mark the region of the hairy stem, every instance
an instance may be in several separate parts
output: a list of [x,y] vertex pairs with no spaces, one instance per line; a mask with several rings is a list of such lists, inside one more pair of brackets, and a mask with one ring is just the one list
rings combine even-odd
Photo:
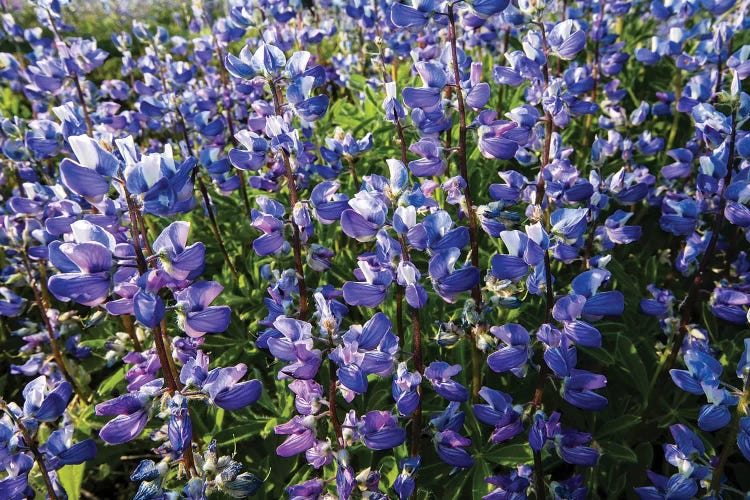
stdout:
[[[170,342],[166,327],[166,323],[164,319],[162,322],[152,329],[152,334],[154,345],[169,393],[173,394],[180,389],[179,379],[176,375],[177,371],[168,349]],[[138,270],[141,275],[145,274],[148,269],[147,262],[143,252],[142,243],[150,248],[146,232],[141,233],[138,229],[138,221],[141,220],[138,207],[123,183],[123,190],[126,201],[131,222],[130,230],[136,254],[136,262]],[[191,477],[195,477],[197,473],[192,450],[192,434],[183,454],[183,462]],[[152,260],[152,267],[157,268],[156,260]]]
[[[447,11],[450,29],[449,35],[455,88],[458,106],[459,124],[459,139],[457,155],[460,174],[465,181],[464,196],[469,227],[471,254],[471,261],[473,266],[480,268],[479,257],[477,218],[471,195],[470,183],[467,164],[467,130],[466,111],[463,93],[461,86],[461,76],[458,64],[457,43],[457,34],[455,21],[454,4],[449,2]],[[472,352],[472,399],[477,400],[481,382],[480,365],[477,361],[479,357],[478,352]],[[471,290],[471,295],[478,313],[482,309],[483,301],[481,291],[481,284],[477,283]],[[474,330],[469,333],[473,351],[478,351]]]
[[28,258],[26,251],[21,253],[23,264],[27,274],[29,284],[33,292],[36,304],[40,311],[55,361],[64,378],[70,383],[75,393],[83,400],[88,400],[74,377],[70,374],[56,337],[54,329],[48,315],[48,308],[46,307],[44,299],[40,290],[40,285],[34,274],[31,263]]
[[[285,169],[286,176],[291,204],[291,223],[293,230],[293,242],[292,242],[295,266],[297,274],[300,302],[299,319],[305,321],[308,314],[308,300],[302,254],[302,245],[300,235],[299,228],[293,219],[293,211],[298,202],[298,196],[296,186],[295,175],[291,164],[291,160],[287,151],[282,147],[280,150]],[[280,88],[275,81],[269,80],[274,105],[277,116],[283,117],[283,99]]]
[[49,476],[49,472],[46,466],[43,454],[38,449],[36,441],[29,433],[21,421],[16,417],[8,406],[6,402],[0,399],[0,409],[8,415],[11,420],[15,423],[22,435],[26,445],[32,453],[43,477],[47,491],[50,500],[57,500],[58,498],[51,480]]

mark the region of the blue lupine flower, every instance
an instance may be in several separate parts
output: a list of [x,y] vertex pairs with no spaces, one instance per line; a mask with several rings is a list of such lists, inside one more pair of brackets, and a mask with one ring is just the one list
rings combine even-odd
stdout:
[[266,162],[266,158],[268,147],[268,143],[266,139],[248,130],[241,130],[235,134],[235,138],[246,149],[233,148],[229,151],[228,156],[232,165],[241,170],[246,171],[255,171],[261,168]]
[[187,246],[187,241],[190,228],[190,223],[182,221],[176,221],[166,227],[154,241],[152,247],[162,269],[176,280],[192,280],[198,277],[202,273],[205,266],[205,246],[201,241]]
[[187,399],[180,394],[177,394],[168,401],[167,405],[170,415],[167,431],[169,441],[173,451],[180,456],[189,444],[192,438],[192,421],[188,412]]
[[434,290],[447,302],[451,303],[455,301],[458,294],[476,286],[480,279],[480,273],[479,269],[473,266],[468,266],[454,271],[454,267],[460,255],[460,249],[453,247],[435,254],[429,261],[429,274],[432,280]]
[[101,439],[110,444],[121,444],[133,440],[143,431],[150,417],[146,404],[161,388],[163,384],[163,379],[158,379],[146,384],[137,391],[122,395],[114,399],[96,405],[95,412],[97,416],[115,416],[115,418],[106,423],[99,432]]
[[289,422],[275,426],[273,431],[278,435],[289,435],[282,444],[277,447],[276,454],[282,457],[290,457],[304,452],[313,446],[316,440],[315,435],[314,418],[311,416],[304,416],[295,415]]
[[72,387],[69,382],[62,380],[56,382],[42,375],[29,382],[23,389],[22,394],[24,398],[23,413],[26,419],[33,419],[42,422],[50,422],[56,420],[63,414],[72,395]]
[[76,236],[77,243],[54,241],[49,246],[49,258],[52,264],[62,272],[51,277],[48,282],[49,289],[56,298],[64,302],[73,301],[92,307],[100,304],[105,301],[110,289],[111,281],[110,274],[113,262],[112,253],[115,248],[114,237],[105,230],[86,221],[81,220],[72,224],[71,228]]
[[372,240],[379,229],[385,222],[388,208],[383,199],[365,191],[359,191],[353,199],[348,200],[349,208],[341,212],[341,227],[345,234],[362,242],[368,241]]
[[398,363],[396,371],[393,376],[392,389],[392,394],[399,412],[400,416],[409,416],[414,412],[418,405],[420,400],[420,396],[416,389],[421,385],[422,377],[418,372],[409,372],[405,362]]
[[412,0],[411,5],[407,5],[396,2],[391,8],[390,20],[396,26],[402,28],[406,28],[415,30],[423,28],[427,23],[433,12],[434,6],[434,0]]
[[523,432],[524,428],[521,419],[521,414],[520,407],[514,407],[510,396],[500,391],[494,390],[487,387],[482,387],[479,392],[479,396],[489,404],[474,404],[473,408],[476,418],[481,422],[495,427],[491,437],[492,443],[499,443],[510,440],[517,435]]
[[528,331],[520,325],[512,323],[501,326],[494,326],[490,329],[490,333],[502,341],[505,345],[490,355],[487,359],[488,366],[494,371],[500,373],[510,371],[520,379],[525,375],[527,363],[531,354],[529,349],[530,337]]
[[685,476],[681,473],[677,473],[668,478],[648,470],[647,474],[654,486],[636,488],[635,491],[642,500],[690,500],[698,493],[699,487],[695,480]]
[[434,361],[424,369],[424,377],[429,380],[436,392],[442,397],[450,401],[465,402],[468,398],[468,390],[463,386],[451,378],[462,371],[461,365],[451,365],[442,361]]
[[370,411],[360,419],[358,426],[358,432],[363,443],[371,450],[386,450],[394,448],[404,442],[406,436],[406,432],[403,428],[399,427],[394,416],[390,412],[384,411]]
[[94,203],[101,202],[110,189],[110,180],[117,174],[121,168],[120,162],[110,153],[106,151],[93,139],[85,135],[68,137],[69,144],[76,157],[77,161],[66,158],[60,164],[60,174],[63,182],[68,189]]
[[268,348],[275,357],[291,363],[280,370],[279,378],[313,379],[322,361],[320,350],[313,348],[312,327],[309,323],[282,316],[278,316],[273,323],[274,329],[265,341]]
[[549,242],[544,230],[539,227],[542,239],[535,239],[536,232],[530,233],[531,226],[526,228],[530,236],[520,231],[514,230],[501,232],[500,236],[509,254],[497,254],[492,257],[491,264],[493,275],[499,279],[509,279],[517,282],[529,272],[529,266],[537,266],[543,262],[544,252]]
[[390,320],[382,313],[376,313],[364,326],[354,325],[342,337],[343,342],[332,351],[329,358],[338,365],[337,376],[342,386],[356,394],[366,393],[368,386],[367,376],[372,373],[383,377],[391,374],[398,349],[398,340],[392,332]]
[[486,478],[484,481],[496,487],[490,494],[483,496],[483,500],[499,500],[505,498],[522,500],[526,496],[526,492],[530,484],[530,478],[532,474],[532,468],[526,465],[519,465],[517,469],[506,475],[499,475]]
[[46,442],[40,447],[40,451],[44,454],[49,467],[56,470],[63,466],[79,464],[91,460],[96,456],[97,450],[95,442],[91,439],[87,439],[74,444],[72,440],[74,428],[72,424],[64,424],[61,428],[52,432]]
[[399,473],[393,484],[393,488],[396,492],[400,500],[405,500],[412,497],[416,484],[414,477],[419,470],[421,460],[420,456],[404,458],[399,463]]
[[442,461],[455,467],[468,468],[474,466],[474,460],[464,448],[470,446],[472,442],[471,440],[450,429],[446,429],[438,432],[433,437],[438,455]]
[[372,263],[370,258],[369,260],[362,259],[358,261],[358,269],[354,270],[355,277],[363,281],[346,281],[342,287],[343,296],[347,304],[355,306],[374,307],[378,306],[385,298],[388,288],[393,280],[393,274],[391,270],[382,268],[378,263]]
[[195,338],[203,336],[207,332],[217,333],[224,331],[228,328],[232,310],[227,306],[212,306],[208,305],[222,292],[223,288],[220,284],[212,281],[197,281],[185,289],[175,292],[174,296],[177,302],[176,306],[179,313],[178,320],[180,326],[188,336]]
[[9,288],[2,286],[0,289],[0,295],[5,300],[0,300],[0,316],[10,317],[17,316],[21,312],[27,300],[23,298],[11,291]]
[[746,460],[750,460],[750,417],[741,417],[739,423],[739,431],[737,437],[737,445],[740,451]]
[[577,54],[584,48],[586,41],[586,35],[583,30],[577,29],[575,21],[568,19],[555,25],[547,36],[547,41],[553,53],[562,59],[567,60],[574,59]]
[[135,148],[132,137],[128,136],[124,139],[117,139],[117,145],[126,162],[124,173],[127,188],[130,193],[142,200],[144,212],[162,216],[169,216],[190,211],[195,207],[196,202],[193,192],[192,174],[197,164],[197,158],[190,157],[179,163],[174,160],[171,146],[165,146],[163,153],[152,153],[141,156]]

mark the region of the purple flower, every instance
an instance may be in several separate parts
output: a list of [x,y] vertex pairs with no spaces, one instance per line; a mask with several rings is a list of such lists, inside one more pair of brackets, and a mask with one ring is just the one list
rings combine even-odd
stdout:
[[494,326],[489,330],[493,335],[502,341],[505,345],[489,356],[487,360],[488,366],[494,371],[500,373],[509,371],[513,372],[515,376],[522,377],[525,375],[525,369],[530,355],[529,348],[530,337],[528,331],[520,325],[516,324],[508,324],[499,327]]
[[478,284],[480,277],[480,272],[477,267],[468,266],[454,271],[454,267],[460,255],[460,249],[452,247],[435,254],[429,261],[429,274],[432,280],[434,289],[445,301],[450,303],[455,302],[458,294],[464,291],[469,290]]
[[471,439],[465,437],[452,430],[448,429],[435,433],[434,440],[437,452],[441,460],[449,465],[461,468],[468,468],[474,466],[474,460],[464,448],[471,445]]
[[176,280],[194,279],[202,273],[205,266],[205,244],[198,242],[186,247],[190,226],[189,222],[177,221],[167,226],[153,242],[153,249],[163,270]]
[[489,404],[474,404],[473,409],[476,417],[480,422],[496,427],[490,439],[494,443],[499,443],[510,440],[517,435],[523,432],[524,428],[521,419],[521,413],[520,408],[512,407],[512,400],[510,396],[500,391],[494,390],[487,387],[482,387],[479,392],[479,396]]
[[403,428],[399,427],[394,416],[390,412],[384,411],[370,411],[360,419],[358,426],[358,431],[360,438],[367,448],[374,450],[386,450],[394,448],[404,442],[406,437],[406,432]]
[[114,399],[96,405],[95,412],[97,416],[115,416],[115,418],[106,423],[99,432],[99,436],[108,444],[121,444],[132,440],[139,436],[145,427],[150,417],[146,404],[161,388],[164,380],[158,379],[145,385],[135,392],[122,395]]
[[436,392],[442,397],[449,401],[464,402],[468,400],[468,392],[465,387],[451,378],[462,371],[461,365],[450,365],[442,361],[435,361],[425,368],[424,373],[424,377],[429,380]]
[[303,417],[296,415],[289,422],[275,426],[273,431],[278,435],[286,435],[288,436],[282,444],[277,447],[276,454],[282,457],[290,457],[305,452],[314,445],[316,441],[314,429],[315,422],[312,416]]
[[418,372],[409,372],[405,362],[398,363],[397,372],[393,374],[392,390],[392,394],[397,406],[400,416],[409,416],[414,412],[418,405],[420,400],[420,396],[416,389],[421,385],[422,377]]
[[569,60],[574,59],[577,54],[584,48],[586,41],[586,35],[584,31],[580,29],[576,29],[576,24],[571,18],[557,24],[548,34],[547,39],[552,52],[562,59]]
[[212,281],[197,281],[188,287],[175,293],[174,296],[177,302],[176,306],[179,312],[179,325],[191,337],[196,338],[201,337],[208,332],[216,333],[225,331],[229,325],[232,310],[227,306],[212,306],[208,305],[222,292],[223,288],[220,284]]

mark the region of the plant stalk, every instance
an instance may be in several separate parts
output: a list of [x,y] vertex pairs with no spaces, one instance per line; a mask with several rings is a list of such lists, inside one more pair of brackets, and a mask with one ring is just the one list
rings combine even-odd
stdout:
[[[455,3],[449,3],[447,11],[450,29],[449,33],[454,81],[458,106],[459,124],[459,139],[457,155],[460,174],[465,181],[464,196],[469,227],[471,254],[471,261],[473,266],[480,268],[479,257],[477,219],[471,195],[470,182],[467,165],[467,132],[466,111],[461,81],[460,69],[458,65],[457,42],[457,36],[454,7]],[[479,352],[472,352],[471,370],[472,374],[472,399],[477,400],[481,382],[480,365],[477,361],[479,357]],[[483,306],[483,302],[480,282],[471,289],[471,296],[479,313]],[[472,346],[472,351],[478,351],[475,332],[471,330],[469,334]]]
[[[295,175],[291,165],[291,161],[288,152],[282,147],[280,150],[285,169],[291,204],[290,211],[291,224],[293,229],[293,248],[294,260],[297,274],[300,302],[299,319],[303,321],[307,320],[308,310],[308,300],[302,255],[302,245],[300,235],[299,228],[293,219],[293,211],[298,202],[298,195],[296,187]],[[275,81],[269,80],[276,116],[283,117],[283,99],[280,88]]]

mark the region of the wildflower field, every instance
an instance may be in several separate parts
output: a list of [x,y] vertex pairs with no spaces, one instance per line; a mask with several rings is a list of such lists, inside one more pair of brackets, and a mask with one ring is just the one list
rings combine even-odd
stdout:
[[263,0],[90,2],[85,0],[0,0],[0,499],[319,499],[750,499],[750,79],[750,0]]

